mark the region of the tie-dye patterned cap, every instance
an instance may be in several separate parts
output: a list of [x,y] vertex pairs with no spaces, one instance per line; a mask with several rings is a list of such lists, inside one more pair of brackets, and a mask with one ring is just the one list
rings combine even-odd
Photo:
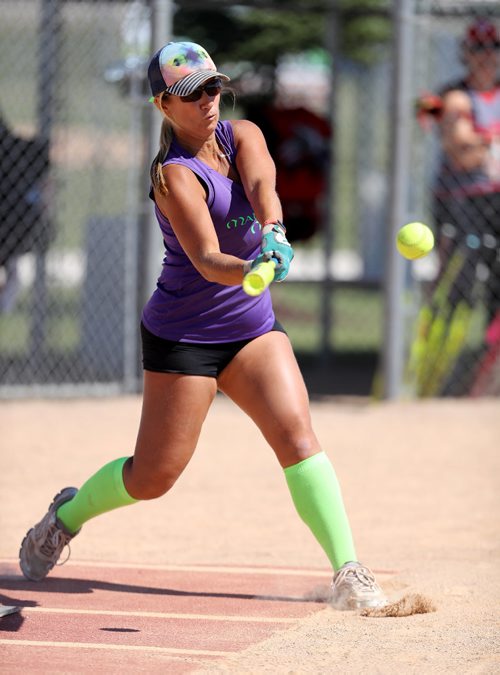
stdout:
[[164,91],[179,96],[184,96],[190,94],[208,80],[216,76],[226,81],[231,78],[218,72],[214,63],[205,49],[196,43],[188,42],[170,42],[155,53],[148,67],[148,77],[153,97]]

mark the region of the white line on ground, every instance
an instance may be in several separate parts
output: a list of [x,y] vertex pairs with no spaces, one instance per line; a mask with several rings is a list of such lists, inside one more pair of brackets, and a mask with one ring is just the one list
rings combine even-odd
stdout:
[[[122,562],[114,563],[102,561],[77,561],[71,560],[64,564],[65,567],[79,567],[117,569],[135,569],[140,570],[147,569],[163,571],[175,571],[186,572],[242,574],[282,575],[291,576],[331,577],[332,572],[328,570],[316,570],[292,568],[236,566],[196,565],[179,565],[171,564],[163,565],[159,564],[125,563]],[[0,559],[0,564],[18,564],[18,559]]]
[[69,614],[107,616],[136,617],[171,619],[196,620],[238,622],[277,623],[291,624],[297,622],[301,617],[292,618],[247,616],[196,614],[136,611],[102,610],[77,609],[67,608],[25,607],[21,609],[23,613],[46,613]]
[[[112,569],[132,569],[141,570],[148,569],[162,571],[198,572],[202,573],[253,574],[294,576],[328,578],[334,573],[330,570],[273,567],[208,565],[187,565],[143,563],[139,562],[135,563],[98,561],[80,561],[70,560],[63,565],[67,567],[80,567]],[[395,575],[399,571],[388,569],[371,569],[377,575]],[[11,558],[0,559],[0,564],[11,564],[18,565],[18,559]]]
[[232,651],[198,650],[151,646],[133,645],[125,645],[98,643],[46,641],[0,639],[0,645],[25,647],[76,648],[111,650],[118,650],[148,652],[152,652],[181,655],[210,656],[224,656],[237,653]]

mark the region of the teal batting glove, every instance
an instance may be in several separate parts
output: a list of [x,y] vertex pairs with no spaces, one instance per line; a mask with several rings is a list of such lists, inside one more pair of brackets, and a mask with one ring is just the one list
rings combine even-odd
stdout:
[[263,234],[262,238],[261,251],[255,262],[261,262],[270,260],[274,260],[276,263],[275,275],[274,280],[278,282],[283,281],[288,275],[290,264],[294,256],[293,250],[286,238],[286,229],[280,221],[275,222],[264,225],[262,232]]

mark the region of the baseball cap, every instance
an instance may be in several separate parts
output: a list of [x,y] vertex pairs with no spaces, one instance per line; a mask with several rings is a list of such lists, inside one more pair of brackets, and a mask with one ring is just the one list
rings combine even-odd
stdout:
[[169,42],[155,53],[150,62],[148,69],[148,78],[152,94],[151,101],[159,94],[164,91],[179,96],[185,96],[190,94],[208,80],[217,77],[225,81],[230,81],[229,77],[219,72],[207,51],[201,46],[192,42]]
[[484,49],[489,48],[500,48],[500,38],[496,27],[493,23],[486,19],[478,19],[468,27],[462,44],[467,48],[473,49],[482,48]]

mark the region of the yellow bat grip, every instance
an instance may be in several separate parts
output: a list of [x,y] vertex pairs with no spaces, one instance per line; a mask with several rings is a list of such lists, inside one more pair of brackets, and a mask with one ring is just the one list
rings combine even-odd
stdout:
[[261,263],[245,275],[242,286],[244,291],[251,296],[257,296],[264,292],[273,280],[275,271],[275,262],[271,261],[267,261]]

